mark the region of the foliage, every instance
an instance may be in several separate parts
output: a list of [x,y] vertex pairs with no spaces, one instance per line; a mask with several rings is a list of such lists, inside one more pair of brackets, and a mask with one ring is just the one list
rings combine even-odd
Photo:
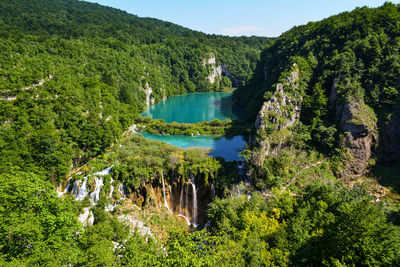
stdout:
[[[218,89],[219,85],[210,83],[207,78],[209,74],[208,66],[203,64],[213,55],[219,65],[225,65],[230,71],[230,79],[246,83],[255,67],[261,49],[270,38],[248,37],[233,38],[206,34],[193,31],[174,24],[154,19],[140,18],[115,9],[77,0],[19,0],[15,1],[0,1],[0,125],[0,173],[7,172],[10,167],[45,174],[51,181],[62,180],[70,170],[70,166],[78,167],[111,146],[133,122],[134,118],[143,110],[146,102],[146,90],[152,90],[151,97],[156,101],[178,94],[200,91],[210,91]],[[229,86],[229,82],[224,78],[222,86]]]

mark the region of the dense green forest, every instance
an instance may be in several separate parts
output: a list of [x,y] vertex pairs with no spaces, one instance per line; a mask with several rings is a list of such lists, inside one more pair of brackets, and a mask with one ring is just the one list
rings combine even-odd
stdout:
[[[261,176],[260,183],[271,186],[288,182],[296,166],[311,160],[312,156],[301,156],[304,151],[319,153],[323,157],[329,157],[332,174],[337,177],[351,178],[351,174],[360,175],[367,169],[373,169],[376,163],[390,164],[400,159],[398,151],[399,143],[398,139],[399,129],[395,126],[399,119],[400,89],[399,83],[400,67],[400,59],[399,52],[400,44],[398,23],[400,18],[399,6],[387,2],[384,6],[374,9],[365,7],[337,15],[324,20],[293,28],[268,45],[264,50],[254,76],[248,85],[237,90],[233,96],[246,107],[248,121],[254,121],[257,116],[259,121],[254,148],[249,154],[249,162]],[[261,145],[277,148],[275,155],[265,158],[265,162],[257,162]],[[281,165],[280,160],[286,166],[280,175],[276,175],[276,164]],[[271,104],[274,100],[278,100],[279,105]],[[274,175],[277,177],[265,180]]]
[[[200,33],[160,20],[138,17],[116,9],[76,0],[0,0],[0,265],[11,266],[308,266],[400,266],[400,192],[397,187],[400,141],[400,84],[400,5],[388,3],[378,8],[360,8],[292,29],[275,39],[256,37],[227,37]],[[192,124],[180,124],[142,118],[138,115],[149,104],[174,95],[200,91],[216,91],[237,82],[234,100],[246,108],[246,121],[215,121]],[[254,123],[247,147],[241,154],[245,162],[227,162],[223,159],[210,157],[202,149],[183,149],[145,139],[128,128],[134,124],[151,132],[174,134],[215,134],[244,133]],[[212,83],[209,78],[215,66],[226,66],[230,71]]]
[[[8,172],[9,168],[29,170],[46,175],[54,181],[62,179],[71,170],[70,166],[77,167],[85,163],[90,158],[99,154],[116,141],[144,108],[148,100],[159,101],[165,97],[190,92],[219,90],[226,78],[212,83],[207,78],[216,64],[228,67],[231,80],[244,84],[248,81],[259,57],[260,49],[271,39],[254,37],[231,38],[200,33],[161,20],[141,18],[116,9],[74,0],[68,1],[20,1],[0,1],[0,89],[1,96],[0,119],[2,126],[0,133],[0,172]],[[207,64],[209,58],[215,58],[215,63]]]

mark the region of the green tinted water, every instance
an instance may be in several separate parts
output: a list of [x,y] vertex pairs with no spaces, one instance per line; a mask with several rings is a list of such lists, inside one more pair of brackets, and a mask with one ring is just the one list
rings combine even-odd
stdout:
[[[241,113],[240,109],[232,105],[232,93],[208,92],[206,93],[197,93],[175,96],[155,105],[150,106],[142,115],[151,117],[154,119],[162,119],[167,122],[190,123],[194,123],[204,121],[210,121],[214,119],[224,120],[229,118],[232,119],[237,119]],[[145,138],[168,143],[182,148],[197,147],[207,148],[212,150],[208,155],[222,157],[230,161],[240,159],[238,154],[243,148],[246,142],[243,136],[234,136],[230,137],[222,136],[194,136],[172,135],[157,135],[146,133],[141,133]]]
[[167,122],[190,123],[194,123],[204,121],[209,121],[216,119],[224,120],[229,118],[233,120],[238,118],[241,114],[241,112],[239,108],[232,105],[232,93],[210,92],[206,92],[204,93],[195,93],[176,96],[170,98],[157,104],[149,106],[143,114],[141,115],[151,117],[154,119],[162,119]]

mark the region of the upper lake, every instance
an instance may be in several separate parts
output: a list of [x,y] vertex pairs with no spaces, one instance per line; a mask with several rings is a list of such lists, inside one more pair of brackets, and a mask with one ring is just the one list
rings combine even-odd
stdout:
[[204,121],[210,121],[214,119],[224,120],[229,118],[233,120],[239,118],[241,114],[240,108],[232,105],[232,93],[212,92],[205,92],[203,93],[194,93],[175,96],[154,105],[149,106],[142,115],[145,117],[150,117],[154,119],[162,119],[169,123],[174,121],[180,123],[194,123]]
[[[210,121],[214,119],[224,120],[229,118],[233,120],[238,119],[241,115],[241,109],[232,105],[232,93],[211,92],[195,93],[176,96],[170,98],[157,104],[148,107],[142,116],[165,120],[166,122],[193,123],[204,121]],[[236,160],[241,160],[238,154],[244,147],[246,142],[243,136],[207,136],[209,135],[197,136],[169,135],[158,135],[147,133],[141,133],[145,138],[165,142],[183,148],[198,147],[207,148],[213,150],[208,154],[215,157],[219,156],[224,158],[229,161]]]

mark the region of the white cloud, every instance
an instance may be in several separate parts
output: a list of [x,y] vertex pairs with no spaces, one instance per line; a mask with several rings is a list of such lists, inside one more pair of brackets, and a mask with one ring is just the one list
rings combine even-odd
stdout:
[[264,31],[265,29],[260,27],[254,26],[240,26],[238,27],[231,28],[225,29],[223,29],[223,34],[230,35],[246,35],[246,33],[260,31]]

